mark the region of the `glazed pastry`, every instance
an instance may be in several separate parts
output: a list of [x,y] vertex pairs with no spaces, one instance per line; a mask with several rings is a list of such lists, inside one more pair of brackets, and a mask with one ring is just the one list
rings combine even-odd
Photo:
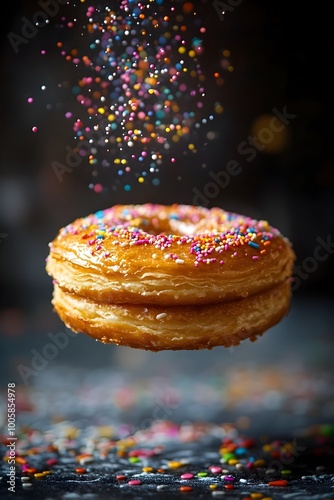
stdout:
[[281,320],[289,310],[291,298],[291,278],[295,256],[290,242],[267,222],[215,208],[206,208],[187,205],[144,205],[118,205],[77,220],[63,228],[51,244],[45,268],[54,281],[53,306],[66,325],[75,332],[83,332],[100,341],[155,351],[163,350],[198,349],[236,345],[246,338],[254,339]]

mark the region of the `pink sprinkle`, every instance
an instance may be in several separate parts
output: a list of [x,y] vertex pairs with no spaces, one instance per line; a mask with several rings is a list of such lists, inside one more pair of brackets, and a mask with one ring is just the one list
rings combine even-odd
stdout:
[[140,480],[137,480],[136,479],[128,481],[128,484],[130,485],[137,486],[135,485],[140,485],[142,484]]
[[35,125],[33,128],[32,126],[32,130],[35,134],[38,130],[38,129]]
[[192,479],[194,476],[194,474],[190,473],[185,473],[181,475],[181,479]]
[[216,474],[220,473],[222,472],[222,468],[219,466],[210,466],[209,468],[211,472],[211,473]]
[[257,260],[260,258],[256,255],[255,255],[253,256],[252,257],[253,260]]
[[58,463],[57,459],[53,458],[51,458],[47,460],[46,463],[47,465],[52,466]]

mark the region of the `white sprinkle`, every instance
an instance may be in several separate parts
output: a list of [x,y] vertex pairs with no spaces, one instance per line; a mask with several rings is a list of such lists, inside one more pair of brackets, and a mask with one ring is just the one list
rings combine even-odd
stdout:
[[183,259],[179,259],[179,258],[174,261],[178,264],[184,264],[185,261]]
[[32,487],[32,483],[22,483],[22,487],[24,488],[28,488]]
[[95,460],[94,459],[93,457],[84,457],[79,460],[80,465],[84,465],[90,463],[91,463]]
[[157,315],[156,318],[157,319],[159,320],[165,318],[167,315],[167,313],[161,313]]
[[240,483],[247,483],[247,479],[241,478],[239,480]]
[[167,485],[161,484],[163,485],[158,485],[157,488],[157,490],[162,490],[167,488]]
[[22,478],[21,476],[21,481],[24,482],[29,482],[30,481],[30,477],[28,476],[23,476]]

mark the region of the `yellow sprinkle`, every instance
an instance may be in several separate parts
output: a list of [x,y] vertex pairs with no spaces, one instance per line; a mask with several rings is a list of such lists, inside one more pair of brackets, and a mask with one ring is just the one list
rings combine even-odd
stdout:
[[228,460],[228,464],[231,465],[236,465],[238,463],[238,459],[232,458]]
[[115,115],[113,114],[109,114],[108,117],[108,121],[113,121],[115,119]]
[[251,492],[250,497],[254,500],[262,499],[263,498],[263,494],[258,492],[259,493],[255,492],[253,493],[252,494]]
[[178,51],[181,55],[182,54],[186,52],[186,48],[182,46],[180,47],[179,47]]
[[194,50],[190,50],[188,54],[189,54],[190,57],[195,57],[196,56],[196,52]]
[[256,467],[265,467],[266,463],[265,460],[261,459],[257,459],[259,460],[254,461],[253,466]]
[[98,107],[98,113],[103,114],[105,113],[105,109],[100,107],[99,109]]
[[51,471],[49,470],[45,470],[44,472],[43,470],[43,475],[47,475],[51,474]]
[[143,467],[142,470],[144,472],[149,473],[154,471],[153,467]]
[[143,183],[144,182],[144,178],[143,177],[139,177],[138,180],[139,183]]
[[212,491],[213,490],[217,489],[218,485],[217,487],[217,484],[210,484],[209,487]]
[[222,113],[224,108],[223,107],[221,104],[216,104],[215,107],[215,112],[218,113]]
[[45,478],[44,477],[44,473],[34,473],[34,477],[37,479]]
[[264,446],[262,447],[263,451],[267,452],[271,452],[272,450],[272,445],[268,444],[264,444],[266,445],[262,445]]
[[178,461],[171,461],[167,463],[170,468],[178,468],[183,466],[184,464],[182,462]]

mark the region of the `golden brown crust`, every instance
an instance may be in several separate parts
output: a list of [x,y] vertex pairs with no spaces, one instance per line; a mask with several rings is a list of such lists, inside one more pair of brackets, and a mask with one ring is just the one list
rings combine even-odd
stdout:
[[56,286],[53,300],[53,304],[57,312],[66,325],[75,332],[82,332],[104,343],[112,343],[154,351],[166,350],[197,349],[210,349],[216,346],[232,347],[237,345],[243,340],[249,338],[253,340],[274,325],[286,315],[289,309],[290,299],[290,284],[288,281],[260,294],[243,299],[220,304],[196,306],[172,306],[168,308],[158,306],[101,304],[64,291]]
[[[151,350],[170,349],[196,349],[218,345],[234,345],[244,338],[258,335],[278,321],[286,313],[290,299],[290,281],[295,256],[289,241],[265,221],[258,221],[242,215],[227,212],[219,208],[208,209],[184,205],[119,205],[77,220],[62,229],[50,245],[50,251],[45,269],[54,280],[55,288],[53,303],[60,317],[75,331],[82,331],[100,340],[104,337],[115,343]],[[195,324],[204,317],[214,323],[216,319],[207,315],[217,315],[218,324],[214,328],[210,325],[200,326],[195,339],[186,332],[188,324]],[[270,310],[263,312],[262,320],[255,322],[253,312],[260,303],[267,308],[269,300]],[[146,318],[140,325],[133,321],[133,316],[144,310],[148,311]],[[230,321],[238,314],[242,319],[245,313],[243,327],[232,326]],[[173,316],[168,320],[154,322],[152,318],[166,312]],[[178,337],[169,333],[168,328],[175,323],[178,329]],[[112,313],[114,320],[101,319],[101,310],[108,318]],[[278,295],[281,299],[275,304],[271,298]],[[142,328],[146,320],[148,331]],[[155,325],[152,333],[149,324]]]

